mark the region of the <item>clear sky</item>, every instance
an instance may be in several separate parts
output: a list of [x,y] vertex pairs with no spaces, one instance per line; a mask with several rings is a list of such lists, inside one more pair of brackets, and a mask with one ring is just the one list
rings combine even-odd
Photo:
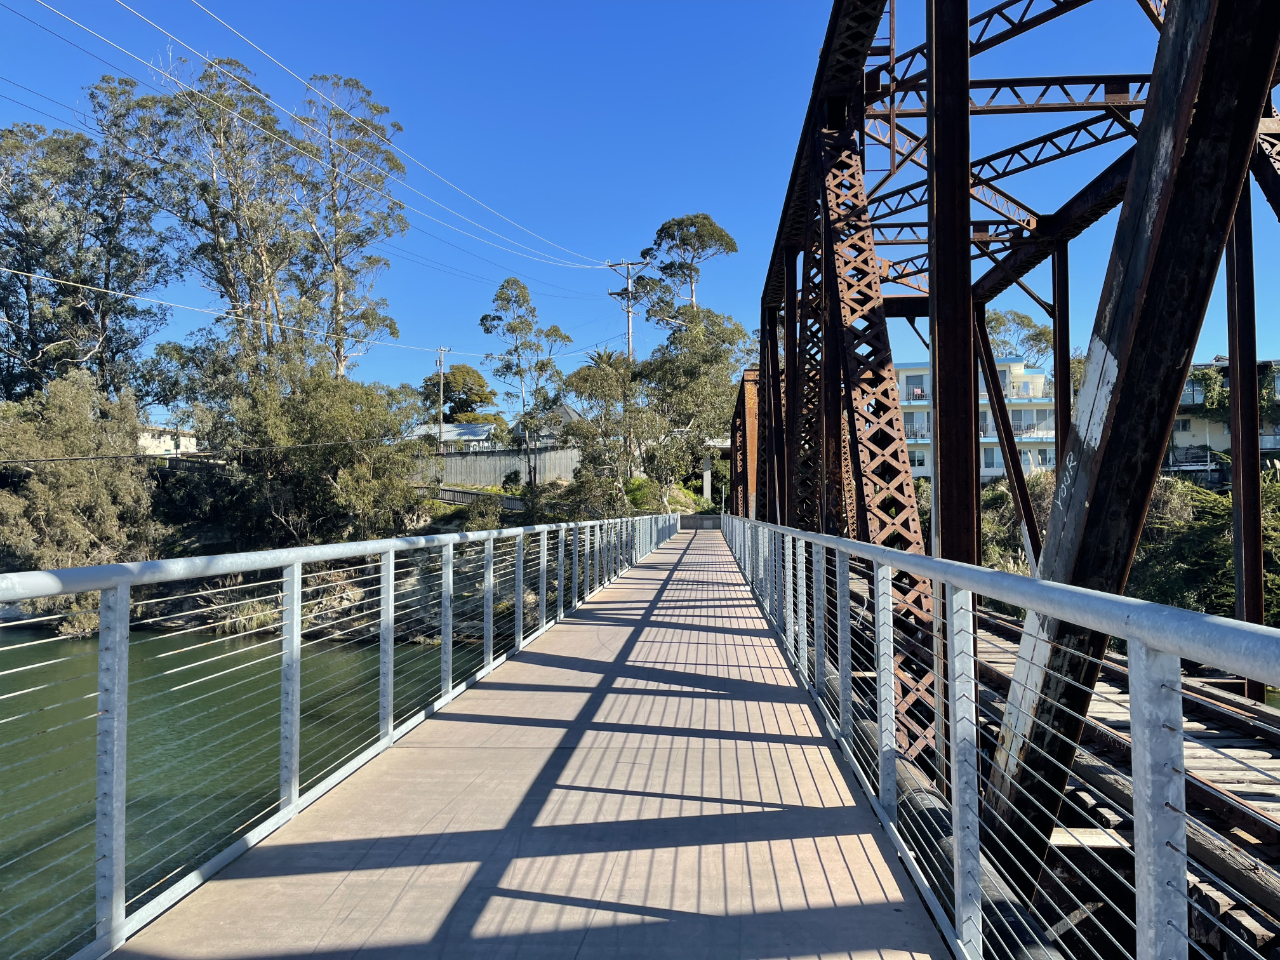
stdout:
[[[491,345],[477,326],[499,281],[515,272],[526,275],[542,320],[560,324],[583,350],[602,341],[620,347],[626,321],[606,292],[620,284],[608,270],[542,262],[562,257],[579,264],[636,257],[663,219],[697,211],[709,213],[737,239],[741,253],[706,267],[698,301],[758,327],[760,292],[830,7],[819,2],[482,3],[448,3],[204,0],[207,7],[296,74],[335,73],[360,78],[405,128],[396,143],[418,161],[515,224],[497,217],[409,159],[408,183],[427,197],[401,189],[413,229],[390,250],[392,268],[379,283],[407,347],[452,347],[451,361],[477,364]],[[974,60],[975,78],[1148,71],[1157,36],[1134,0],[1096,0],[1056,22]],[[0,6],[0,110],[0,124],[23,120],[55,125],[30,107],[70,120],[69,112],[35,94],[72,106],[84,103],[82,88],[111,68]],[[293,109],[307,94],[300,83],[187,0],[130,0],[130,6],[203,54],[239,58],[281,106]],[[145,61],[159,64],[187,51],[121,5],[103,0],[50,0],[50,5]],[[1072,244],[1073,343],[1086,345],[1116,224],[1114,213]],[[1280,357],[1275,305],[1280,290],[1280,226],[1255,189],[1260,356]],[[1116,143],[1005,182],[1041,213],[1051,211],[1127,145]],[[6,5],[130,73],[145,78],[145,66],[33,0],[3,0]],[[356,376],[388,382],[418,382],[434,369],[434,354],[380,345],[361,360]],[[1078,114],[974,120],[974,156],[1078,118]],[[1220,293],[1210,306],[1196,359],[1225,352],[1225,313]],[[201,308],[217,305],[211,294],[190,283],[167,290],[166,298]],[[895,349],[904,361],[919,360],[924,350],[904,325],[892,328]],[[176,310],[168,338],[178,338],[208,318]],[[908,43],[918,26],[920,0],[899,0]],[[644,355],[663,335],[639,320],[636,351]],[[1038,309],[1016,289],[993,304],[1038,314]],[[1048,299],[1047,265],[1028,279]],[[590,259],[579,259],[530,235],[525,229]],[[487,234],[445,207],[503,236]]]

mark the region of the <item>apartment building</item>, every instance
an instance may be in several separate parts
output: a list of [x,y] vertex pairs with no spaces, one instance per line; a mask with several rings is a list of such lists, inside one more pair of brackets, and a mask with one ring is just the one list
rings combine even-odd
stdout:
[[[1025,475],[1052,468],[1056,463],[1053,405],[1053,385],[1045,369],[1027,365],[1022,357],[996,358],[996,365]],[[932,391],[929,364],[925,362],[896,365],[900,400],[913,477],[932,477],[932,430],[931,411]],[[981,456],[981,475],[984,482],[1004,476],[1005,466],[989,401],[988,386],[979,378],[979,425]]]
[[[1201,384],[1189,379],[1185,385],[1165,458],[1164,469],[1169,472],[1197,472],[1217,463],[1212,453],[1229,454],[1231,441],[1229,424],[1206,418],[1202,412],[1205,398]],[[1264,406],[1261,412],[1261,445],[1264,461],[1280,459],[1280,411]],[[1192,373],[1208,369],[1217,369],[1221,374],[1224,388],[1230,389],[1230,381],[1227,362],[1193,364]],[[1273,370],[1280,370],[1280,360],[1260,361],[1259,366],[1270,365]],[[1280,375],[1275,375],[1276,394],[1280,399]]]

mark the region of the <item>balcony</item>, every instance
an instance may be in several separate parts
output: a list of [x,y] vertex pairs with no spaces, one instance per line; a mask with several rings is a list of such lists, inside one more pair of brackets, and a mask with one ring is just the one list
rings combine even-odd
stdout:
[[931,399],[931,395],[926,389],[917,387],[904,388],[900,391],[900,402],[912,402],[927,401]]

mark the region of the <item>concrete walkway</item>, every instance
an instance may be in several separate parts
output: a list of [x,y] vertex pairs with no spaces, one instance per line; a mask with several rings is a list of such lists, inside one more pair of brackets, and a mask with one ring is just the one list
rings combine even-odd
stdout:
[[211,958],[644,957],[947,957],[946,949],[868,806],[786,666],[717,530],[678,536],[553,629],[133,938],[118,958]]

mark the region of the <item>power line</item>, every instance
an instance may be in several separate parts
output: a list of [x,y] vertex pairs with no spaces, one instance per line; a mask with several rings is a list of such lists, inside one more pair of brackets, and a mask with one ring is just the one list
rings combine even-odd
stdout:
[[[516,271],[510,271],[508,267],[495,261],[491,260],[465,248],[449,241],[415,224],[410,224],[411,228],[437,241],[445,244],[467,255],[500,268],[524,279],[530,280],[534,282],[559,289],[565,290],[571,293],[578,294],[585,298],[600,299],[600,295],[588,294],[582,291],[578,291],[529,275]],[[17,16],[76,49],[86,54],[104,64],[110,67],[118,73],[126,77],[163,95],[164,91],[124,70],[112,63],[86,49],[63,35],[15,10],[7,4],[0,2],[0,6]],[[161,70],[153,67],[138,56],[87,28],[46,4],[43,4],[51,10],[92,35],[115,47],[130,56],[150,69],[155,69],[178,85],[185,87],[203,97],[204,95]],[[65,122],[76,123],[76,121],[66,121],[60,118],[54,116],[13,98],[4,98],[34,112],[60,123]],[[37,96],[55,103],[74,113],[78,112],[75,109],[45,96],[35,91],[30,91]],[[239,114],[215,103],[214,106],[232,114],[243,120],[245,119]],[[264,133],[268,133],[251,121],[245,120],[245,122]],[[448,226],[452,229],[457,229],[448,224],[431,217],[423,213],[422,215]],[[80,124],[80,128],[91,135],[94,135],[93,131]],[[349,174],[344,174],[331,167],[336,172],[348,179],[352,179]],[[227,74],[242,83],[244,82],[232,74]],[[547,262],[553,265],[563,265],[549,261],[539,261],[542,262]],[[547,293],[542,295],[554,297],[558,295]],[[130,151],[139,156],[146,156],[135,151]],[[271,134],[266,134],[278,140],[281,139]],[[17,86],[22,87],[13,81],[7,81]],[[384,193],[382,195],[394,200],[395,199]],[[489,244],[497,247],[500,249],[506,249],[494,244]],[[450,267],[451,265],[445,264],[441,265],[445,267]],[[359,181],[355,181],[363,186],[364,184]],[[459,231],[464,233],[464,235],[471,236],[463,231]],[[489,243],[481,238],[477,238],[484,242]],[[452,269],[463,270],[463,268],[454,268]],[[415,209],[410,207],[409,209],[419,212]],[[123,145],[121,145],[125,149],[129,149]],[[100,130],[98,135],[103,134]],[[203,98],[208,101],[208,97]],[[403,182],[398,180],[395,182]],[[23,89],[30,89],[23,87]],[[352,118],[358,120],[358,118]]]
[[[601,260],[577,253],[552,241],[532,231],[485,204],[418,160],[406,151],[377,134],[376,131],[371,131],[390,147],[454,190],[491,213],[541,241],[575,256],[599,264],[604,264]],[[296,80],[341,110],[354,120],[364,126],[363,121],[356,118],[322,92],[318,90],[256,44],[196,0],[191,0],[197,7],[283,70]]]
[[107,60],[83,47],[66,37],[16,10],[5,3],[0,2],[0,6],[22,19],[109,67],[117,73],[127,77],[163,96],[163,91],[151,84],[136,77]]
[[[386,241],[379,241],[374,245],[399,251],[392,256],[460,278],[479,282],[496,284],[501,282],[470,273],[462,268],[428,258],[421,254],[398,247]],[[18,105],[58,123],[69,123],[90,136],[100,140],[105,135],[101,129],[95,131],[79,121],[60,118],[15,98],[0,93],[0,98]],[[561,299],[594,300],[603,297],[573,290],[521,273],[514,275],[581,295],[572,297],[543,291],[534,291],[543,296]],[[0,80],[10,84],[73,113],[78,113],[75,108],[22,85],[1,75]],[[151,159],[147,155],[121,144],[116,144],[122,149],[144,159]],[[469,252],[426,231],[421,232],[464,252]],[[120,296],[130,296],[113,291],[101,291]],[[176,304],[167,304],[185,309],[198,309]],[[498,266],[502,265],[485,258],[485,262]]]
[[[285,139],[264,129],[238,112],[219,103],[195,88],[162,69],[151,64],[132,52],[81,23],[42,0],[34,1],[94,37],[111,46],[204,100],[214,107],[236,118],[267,136],[292,149],[297,149]],[[378,188],[362,181],[352,174],[340,170],[332,164],[321,164],[339,176],[359,186],[400,205],[416,214],[470,238],[517,256],[557,266],[578,269],[598,269],[593,265],[577,264],[535,256],[511,249],[470,233],[414,207]],[[314,158],[298,152],[310,162],[319,162]]]
[[[356,160],[378,171],[417,195],[470,224],[499,238],[531,252],[541,254],[542,252],[494,231],[439,202],[371,161],[354,153],[340,144],[345,152]],[[260,91],[256,90],[242,78],[235,75],[170,32],[134,9],[122,0],[114,0],[117,4],[173,41],[179,44],[230,79],[238,83],[246,90],[266,101],[270,100]],[[363,120],[354,116],[339,104],[317,90],[315,91],[370,133],[390,146],[391,142],[366,125]],[[276,104],[282,111],[304,127],[315,129],[311,122]],[[575,266],[562,258],[554,257],[561,265]]]
[[[0,265],[0,271],[52,283],[128,299],[195,312],[220,318],[264,325],[319,338],[341,339],[350,341],[430,353],[436,352],[438,348],[431,348],[346,334],[336,334],[250,317],[237,317],[226,309],[199,308],[184,304],[115,291],[96,286],[18,270]],[[618,335],[577,351],[559,354],[557,356],[573,356],[623,336]],[[450,351],[462,356],[487,358],[491,355],[459,351]]]

